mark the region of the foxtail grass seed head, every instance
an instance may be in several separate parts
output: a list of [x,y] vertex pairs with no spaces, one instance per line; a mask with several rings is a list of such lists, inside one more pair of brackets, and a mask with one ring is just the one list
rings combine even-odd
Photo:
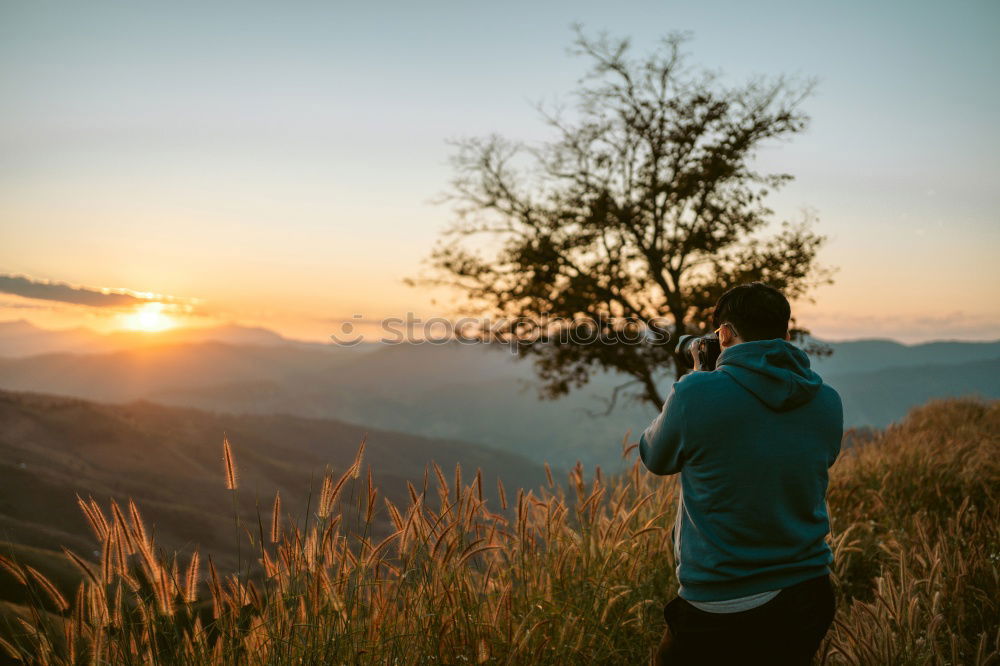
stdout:
[[351,468],[353,471],[353,478],[356,479],[360,478],[362,462],[366,446],[367,434],[365,434],[361,441]]
[[69,604],[65,598],[52,582],[38,570],[31,566],[25,566],[24,568],[35,582],[42,588],[53,605],[57,608],[59,612],[63,612],[69,609]]
[[107,535],[107,525],[102,516],[98,516],[90,502],[84,500],[77,494],[77,501],[98,541],[103,542]]
[[355,471],[355,465],[351,465],[334,484],[330,475],[325,476],[321,493],[318,514],[322,518],[328,517],[333,511],[342,492],[344,487],[349,480],[354,477]]
[[223,448],[224,458],[224,464],[226,479],[226,488],[229,490],[237,490],[237,472],[230,444],[227,437],[224,435],[224,444]]
[[277,543],[280,539],[280,534],[281,528],[280,524],[281,520],[281,505],[280,490],[275,495],[272,513],[272,518],[270,534],[270,539],[271,543]]
[[194,603],[197,599],[197,588],[199,580],[199,575],[200,559],[199,552],[197,549],[193,552],[186,574],[184,588],[184,598],[187,603]]
[[149,537],[137,506],[131,498],[129,501],[129,510],[133,533],[136,539],[140,544],[148,541]]
[[374,516],[377,493],[377,489],[374,483],[371,466],[369,464],[367,472],[367,500],[365,518],[365,524],[370,525]]
[[321,489],[317,513],[320,518],[325,518],[330,515],[332,508],[332,503],[334,484],[331,476],[328,474],[324,477]]
[[22,585],[27,585],[28,583],[26,576],[22,568],[18,563],[11,559],[0,554],[0,568],[7,571],[12,576]]
[[62,549],[64,553],[85,576],[94,584],[98,584],[98,581],[90,566],[81,558],[72,551],[64,547]]

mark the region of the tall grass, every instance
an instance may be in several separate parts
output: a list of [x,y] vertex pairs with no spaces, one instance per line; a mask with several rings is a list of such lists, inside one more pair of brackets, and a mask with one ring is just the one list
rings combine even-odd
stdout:
[[[0,646],[14,657],[41,664],[111,663],[134,664],[433,663],[549,664],[644,663],[662,630],[661,607],[677,590],[669,534],[675,508],[676,480],[651,477],[635,462],[628,473],[610,479],[575,467],[564,487],[551,481],[538,491],[497,489],[501,506],[490,506],[479,472],[467,480],[436,467],[419,489],[411,485],[407,507],[381,500],[371,475],[361,481],[363,446],[350,469],[325,477],[316,510],[301,524],[281,515],[281,499],[276,495],[271,515],[250,526],[237,522],[255,561],[239,572],[222,575],[209,556],[205,567],[196,551],[186,562],[154,545],[134,503],[126,513],[113,502],[107,512],[91,500],[80,505],[103,549],[99,564],[67,552],[84,577],[72,599],[66,599],[40,572],[5,558],[1,564],[34,592],[37,602],[26,609]],[[1000,404],[958,400],[930,404],[911,413],[906,420],[845,453],[832,471],[830,494],[839,614],[818,658],[824,664],[987,664],[1000,662],[1000,510]],[[226,445],[226,482],[236,491],[233,457]],[[387,534],[372,529],[384,515],[392,526]],[[348,484],[355,501],[343,501]]]

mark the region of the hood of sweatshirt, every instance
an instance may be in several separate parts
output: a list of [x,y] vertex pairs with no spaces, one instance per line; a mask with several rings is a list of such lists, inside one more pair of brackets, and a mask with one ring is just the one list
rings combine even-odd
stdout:
[[787,411],[807,403],[816,395],[823,383],[819,375],[811,369],[809,359],[805,352],[784,340],[774,339],[747,342],[733,346],[723,351],[717,363],[717,370],[727,374],[771,409],[778,411]]

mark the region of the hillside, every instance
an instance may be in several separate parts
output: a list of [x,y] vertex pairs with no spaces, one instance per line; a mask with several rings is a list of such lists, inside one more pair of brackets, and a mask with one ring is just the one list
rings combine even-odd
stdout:
[[[25,579],[36,609],[8,606],[26,620],[27,628],[7,628],[8,652],[52,662],[73,651],[97,650],[102,660],[168,664],[427,663],[644,664],[662,629],[662,605],[676,592],[670,536],[677,486],[634,467],[631,473],[612,478],[571,473],[567,492],[550,487],[507,498],[516,511],[509,522],[480,500],[478,484],[440,476],[429,491],[400,506],[374,508],[376,514],[388,514],[397,531],[386,540],[364,539],[354,546],[340,536],[340,514],[318,517],[307,526],[282,524],[277,542],[257,546],[267,574],[264,580],[218,580],[202,565],[145,555],[155,550],[131,517],[118,520],[83,606],[62,598],[71,591],[55,580],[50,586],[16,562],[7,561],[8,580]],[[901,423],[844,452],[832,469],[829,493],[838,606],[836,621],[820,651],[821,663],[836,665],[957,664],[983,666],[1000,660],[1000,573],[996,556],[1000,540],[1000,404],[965,400],[933,403],[914,411]],[[224,516],[227,502],[219,500],[214,511]],[[28,552],[26,562],[38,562],[38,553]],[[108,590],[123,589],[125,602]]]
[[[216,512],[218,502],[231,502],[222,482],[222,443],[224,432],[232,444],[240,476],[242,512],[256,522],[255,501],[269,507],[276,490],[281,492],[287,512],[301,516],[309,495],[317,493],[324,468],[339,472],[351,465],[360,442],[366,438],[367,457],[381,494],[401,503],[408,498],[407,480],[422,487],[425,467],[434,460],[451,474],[459,462],[469,474],[481,467],[489,490],[494,488],[498,474],[514,487],[535,487],[546,478],[540,466],[511,454],[451,440],[425,438],[334,421],[275,415],[234,416],[144,403],[109,405],[44,395],[0,392],[0,541],[57,550],[62,544],[88,554],[99,548],[77,506],[75,495],[92,496],[104,505],[113,497],[123,504],[129,497],[141,504],[156,529],[157,539],[170,550],[188,550],[196,543],[216,554],[217,562],[228,568],[235,560],[232,518]],[[387,530],[384,520],[377,529]]]

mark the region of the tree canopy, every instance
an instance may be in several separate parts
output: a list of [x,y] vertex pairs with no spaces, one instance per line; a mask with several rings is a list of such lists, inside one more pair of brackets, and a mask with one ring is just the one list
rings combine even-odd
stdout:
[[[783,78],[757,78],[738,85],[725,84],[718,74],[688,65],[683,35],[669,35],[647,56],[633,59],[629,39],[589,38],[578,28],[573,51],[591,62],[570,103],[554,110],[538,107],[554,138],[535,146],[497,136],[457,140],[452,160],[455,175],[445,199],[453,203],[457,216],[430,257],[433,282],[459,288],[470,310],[511,322],[504,334],[518,337],[518,354],[533,358],[544,396],[555,398],[587,383],[595,372],[614,371],[630,377],[618,389],[660,407],[663,399],[656,383],[677,367],[670,341],[682,334],[706,332],[717,296],[736,285],[759,279],[784,291],[790,300],[803,298],[818,284],[829,280],[829,272],[817,264],[817,253],[824,240],[811,229],[815,220],[807,212],[799,222],[779,221],[764,199],[793,178],[787,173],[761,173],[754,162],[761,145],[803,132],[809,119],[800,107],[813,86]],[[595,322],[601,338],[565,334],[595,329]],[[621,336],[625,328],[640,335]]]

